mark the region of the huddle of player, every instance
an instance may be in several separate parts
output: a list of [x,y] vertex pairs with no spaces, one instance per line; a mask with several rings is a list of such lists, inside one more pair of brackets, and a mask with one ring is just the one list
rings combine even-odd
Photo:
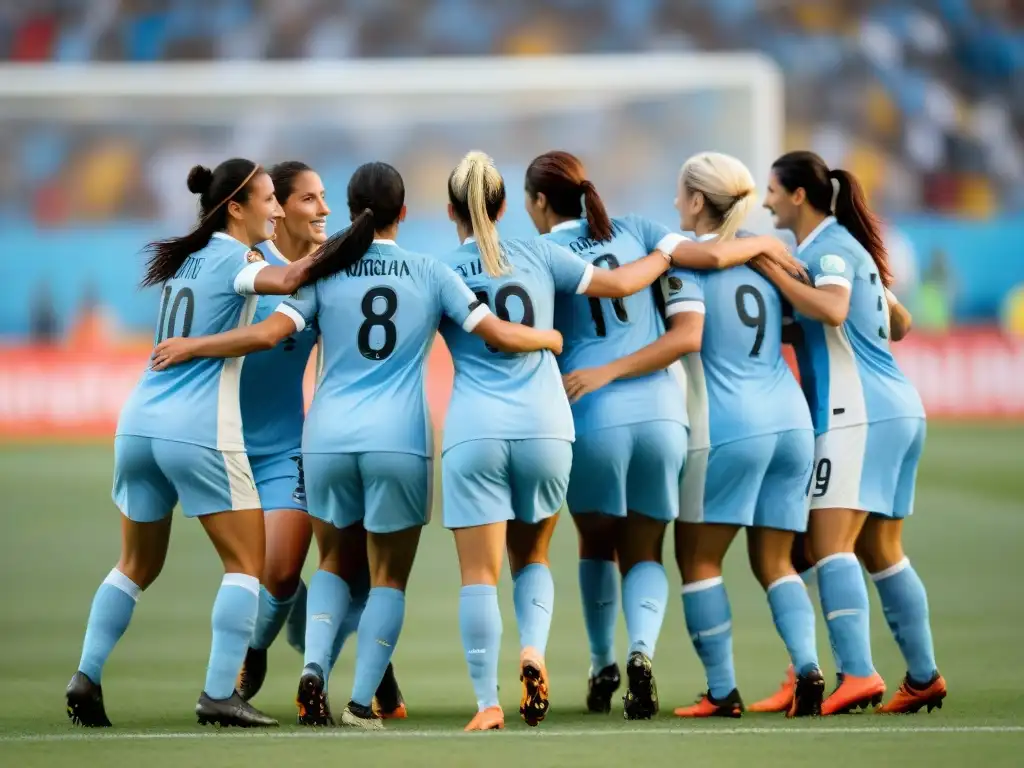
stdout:
[[[774,237],[735,237],[757,198],[751,173],[737,159],[715,153],[696,154],[682,168],[675,200],[687,238],[639,216],[611,218],[577,157],[549,151],[529,164],[525,181],[527,210],[541,237],[499,241],[495,225],[506,209],[506,183],[486,154],[470,152],[448,176],[449,213],[462,247],[441,257],[411,253],[395,243],[406,212],[402,176],[386,163],[367,163],[354,172],[346,192],[352,226],[328,239],[326,196],[318,174],[299,162],[265,169],[242,158],[190,172],[189,189],[200,196],[200,224],[186,236],[152,243],[144,284],[163,288],[153,361],[122,411],[115,440],[114,500],[122,513],[122,555],[93,598],[79,668],[67,688],[68,717],[85,726],[109,726],[101,691],[102,666],[127,627],[139,595],[162,570],[175,502],[202,522],[226,572],[213,606],[211,658],[196,712],[200,722],[256,727],[278,724],[249,703],[266,677],[266,650],[284,626],[305,657],[297,695],[300,724],[329,725],[328,679],[345,639],[358,631],[354,683],[341,723],[372,730],[407,713],[390,661],[402,630],[406,586],[432,500],[432,429],[424,394],[425,360],[438,330],[452,353],[455,375],[441,455],[444,525],[453,531],[461,571],[458,622],[478,708],[466,731],[504,727],[496,680],[502,626],[496,587],[507,550],[520,643],[521,715],[530,726],[542,722],[550,706],[545,655],[555,594],[547,553],[560,506],[567,501],[579,538],[579,581],[591,656],[587,707],[605,713],[622,681],[613,640],[620,601],[629,634],[625,718],[649,719],[660,709],[652,663],[669,596],[661,544],[672,521],[686,626],[707,674],[708,690],[696,705],[674,710],[679,717],[740,716],[744,709],[733,670],[731,615],[721,562],[738,530],[746,528],[749,555],[793,664],[780,692],[748,709],[796,716],[838,713],[880,702],[886,687],[871,662],[865,564],[909,669],[897,693],[880,711],[909,712],[940,705],[947,689],[934,661],[925,589],[901,549],[902,521],[909,515],[926,426],[919,396],[894,363],[888,344],[908,332],[909,316],[887,289],[890,277],[878,228],[855,178],[805,151],[783,155],[773,166],[765,205],[798,242],[797,259]],[[838,688],[826,699],[816,649],[814,610],[804,581],[815,575],[839,675]],[[304,420],[301,376],[314,344],[319,356],[318,387]],[[305,595],[299,576],[312,537],[320,564]],[[784,339],[796,345],[803,392],[781,356]],[[809,560],[802,580],[793,557]]]

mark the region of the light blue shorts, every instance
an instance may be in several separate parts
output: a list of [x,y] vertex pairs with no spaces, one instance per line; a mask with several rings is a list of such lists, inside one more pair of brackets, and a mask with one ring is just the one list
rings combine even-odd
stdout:
[[527,523],[537,523],[556,513],[565,500],[573,456],[572,445],[569,441],[554,439],[526,439],[518,440],[480,439],[460,443],[445,451],[442,457],[443,518],[445,527],[453,529],[478,526],[504,521],[516,520]]
[[814,437],[812,429],[788,431],[738,440],[707,449],[691,451],[688,458],[680,491],[681,503],[680,521],[689,523],[707,523],[762,527],[799,532],[806,531],[808,518],[807,487],[814,460]]
[[262,507],[266,513],[278,510],[306,510],[306,499],[301,451],[295,450],[282,453],[258,456],[249,454],[249,459]]
[[120,435],[114,439],[114,475],[112,496],[116,505],[128,519],[138,522],[154,522],[169,516],[179,499],[186,517],[195,517],[231,510],[260,509],[260,502],[248,458],[244,452],[223,452],[193,444],[140,436]]
[[811,509],[844,508],[864,511],[888,518],[901,519],[912,514],[917,471],[926,436],[926,421],[919,417],[895,419],[834,429],[816,437],[815,465],[809,492]]
[[679,485],[687,450],[688,429],[679,422],[660,420],[597,430],[578,435],[573,446],[573,457],[567,499],[572,514],[599,513],[624,518],[628,511],[638,512],[654,519],[669,522],[679,515]]
[[429,520],[432,500],[433,460],[412,454],[392,452],[366,452],[362,453],[303,453],[303,464],[308,510],[311,515],[338,528],[344,528],[362,522],[367,531],[374,533],[391,533],[426,524]]

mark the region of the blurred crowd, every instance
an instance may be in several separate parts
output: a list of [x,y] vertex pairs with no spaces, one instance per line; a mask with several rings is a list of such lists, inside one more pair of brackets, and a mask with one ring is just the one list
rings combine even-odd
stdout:
[[[862,177],[877,208],[890,215],[923,211],[977,218],[1024,211],[1024,6],[1019,0],[581,0],[121,0],[28,0],[0,3],[0,60],[27,62],[332,59],[360,57],[722,50],[761,50],[779,63],[786,77],[787,147],[814,148],[833,165],[848,167]],[[0,216],[28,218],[43,226],[86,221],[166,219],[173,204],[160,189],[172,160],[206,147],[210,151],[226,138],[213,129],[119,130],[110,126],[65,127],[7,120],[0,116]]]

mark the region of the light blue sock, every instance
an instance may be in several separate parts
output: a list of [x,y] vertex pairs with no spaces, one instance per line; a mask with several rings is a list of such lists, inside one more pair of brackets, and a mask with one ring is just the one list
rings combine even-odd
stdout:
[[868,596],[860,564],[853,553],[838,553],[825,558],[817,564],[817,575],[822,607],[831,639],[843,673],[856,677],[869,677],[874,671],[871,655]]
[[226,573],[223,578],[213,606],[212,617],[212,640],[204,691],[212,700],[228,699],[234,693],[236,681],[252,637],[259,607],[259,581],[258,577],[237,573]]
[[297,590],[293,598],[292,608],[288,615],[286,623],[286,635],[288,644],[300,654],[304,654],[305,648],[305,636],[307,612],[307,587],[304,581],[300,580]]
[[615,627],[619,609],[619,590],[617,565],[614,561],[598,560],[580,560],[579,565],[579,583],[584,617],[590,648],[592,674],[616,662],[614,643]]
[[296,596],[295,594],[282,600],[274,597],[264,586],[260,587],[259,606],[255,629],[250,646],[255,649],[265,650],[269,648],[278,635],[290,613]]
[[358,629],[355,673],[351,698],[355,703],[369,707],[395,650],[403,626],[405,611],[405,594],[400,590],[388,587],[375,587],[370,590]]
[[348,609],[341,623],[335,638],[329,663],[331,670],[335,666],[346,642],[357,630],[367,602],[369,588],[368,584],[363,588],[350,586],[351,598]]
[[909,675],[912,681],[921,684],[929,683],[937,671],[929,618],[929,608],[925,587],[908,559],[904,558],[897,564],[871,576],[880,596],[885,617],[906,661]]
[[460,632],[466,660],[477,701],[478,711],[498,705],[498,661],[502,631],[502,621],[497,596],[497,586],[478,584],[461,587],[459,609]]
[[653,659],[664,616],[668,593],[668,583],[665,569],[660,563],[647,561],[638,563],[629,570],[622,582],[622,604],[625,615],[629,644],[629,654],[638,651]]
[[777,580],[768,586],[766,591],[769,604],[777,631],[787,647],[791,660],[798,675],[803,675],[818,667],[815,631],[815,613],[806,588],[800,576],[790,575]]
[[531,647],[539,651],[542,656],[545,654],[551,626],[554,596],[554,585],[551,571],[546,564],[532,563],[520,570],[513,578],[514,589],[513,596],[521,649]]
[[721,576],[683,585],[682,599],[687,628],[695,649],[705,668],[709,690],[713,698],[720,700],[726,697],[736,686],[733,658],[731,610],[726,591]]
[[314,664],[318,665],[326,677],[330,669],[330,659],[339,627],[348,609],[350,601],[350,590],[348,585],[340,576],[323,570],[317,570],[312,577],[309,586],[307,598],[307,615],[304,660],[305,667]]
[[[812,566],[799,574],[806,587],[812,606],[820,603],[820,591],[818,587],[816,567]],[[842,670],[841,663],[830,632],[828,636],[830,649],[837,675],[842,675]]]
[[141,589],[125,575],[115,568],[107,576],[96,592],[92,603],[83,644],[82,655],[78,669],[97,685],[101,683],[102,669],[111,652],[128,627]]

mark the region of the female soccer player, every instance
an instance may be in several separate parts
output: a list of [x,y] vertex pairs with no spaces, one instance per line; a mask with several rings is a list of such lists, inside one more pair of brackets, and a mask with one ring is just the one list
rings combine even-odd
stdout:
[[431,426],[424,396],[424,363],[443,315],[503,352],[561,351],[561,336],[553,330],[538,330],[496,318],[451,269],[434,258],[405,251],[393,241],[406,214],[404,182],[396,170],[385,163],[369,163],[356,170],[348,186],[348,203],[353,224],[342,236],[347,260],[355,263],[336,279],[323,282],[284,303],[272,317],[244,331],[178,341],[157,352],[157,359],[174,362],[194,356],[232,356],[271,346],[316,320],[321,336],[323,369],[303,434],[303,457],[308,503],[320,552],[320,568],[309,584],[305,664],[299,687],[300,722],[316,725],[330,722],[323,685],[336,625],[345,614],[351,599],[341,560],[344,529],[362,522],[365,528],[372,586],[358,631],[358,649],[352,698],[342,715],[342,724],[371,729],[381,728],[381,720],[371,709],[372,699],[389,663],[404,620],[405,590],[421,531],[430,514],[432,470]]
[[[662,622],[668,586],[660,555],[665,526],[678,515],[679,480],[687,445],[687,419],[679,366],[652,367],[644,375],[613,381],[605,364],[633,353],[655,341],[664,331],[655,291],[609,301],[578,297],[557,300],[554,326],[563,332],[566,347],[559,360],[573,412],[576,433],[567,499],[579,536],[579,581],[591,652],[587,707],[594,712],[610,712],[611,696],[621,683],[613,645],[618,599],[615,560],[622,575],[622,599],[630,642],[624,714],[627,719],[647,719],[659,709],[651,659]],[[652,250],[672,251],[677,265],[701,268],[730,264],[766,250],[785,260],[785,249],[773,238],[757,238],[731,243],[691,244],[659,225],[637,216],[610,219],[581,162],[571,154],[551,151],[534,159],[526,173],[526,207],[538,231],[597,265],[614,269],[646,256]],[[684,335],[680,342],[678,358],[694,341]]]
[[[544,719],[548,709],[548,682],[544,659],[552,612],[554,589],[547,552],[569,480],[573,435],[572,415],[553,356],[546,351],[525,355],[506,355],[463,332],[448,319],[440,327],[451,352],[455,369],[454,387],[445,427],[442,467],[445,526],[453,530],[461,568],[460,624],[464,649],[479,708],[466,731],[503,728],[505,719],[498,701],[498,658],[502,629],[496,589],[506,544],[514,583],[514,601],[520,640],[521,716],[532,727]],[[506,189],[500,173],[485,153],[469,152],[452,172],[448,181],[449,213],[463,246],[443,259],[499,317],[512,318],[528,327],[552,329],[555,292],[617,299],[647,287],[669,268],[669,254],[655,252],[615,271],[597,268],[568,250],[542,239],[499,241],[495,224],[505,212]]]
[[[240,399],[241,360],[198,360],[169,371],[147,370],[122,410],[116,433],[113,498],[122,513],[122,555],[95,595],[89,617],[80,664],[67,689],[67,713],[74,722],[88,726],[109,726],[100,688],[103,664],[127,627],[139,595],[158,577],[166,555],[173,507],[179,500],[187,517],[198,517],[223,562],[225,574],[213,608],[211,653],[204,687],[195,709],[201,724],[272,726],[278,722],[251,707],[235,693],[235,683],[256,619],[265,552],[263,515],[243,440]],[[284,266],[270,266],[252,246],[270,237],[282,212],[270,178],[260,166],[246,159],[231,159],[212,170],[196,165],[188,176],[188,190],[200,196],[200,221],[188,235],[152,243],[143,284],[163,286],[156,341],[179,334],[185,338],[249,325],[256,309],[256,294],[290,295],[302,286],[345,266],[336,253],[325,253]]]
[[844,679],[822,707],[822,714],[833,714],[880,701],[886,689],[871,660],[867,593],[856,555],[862,558],[878,590],[888,622],[906,660],[909,670],[896,696],[878,711],[911,712],[940,705],[947,689],[935,663],[925,588],[907,559],[902,546],[902,521],[911,514],[917,468],[925,438],[925,416],[919,395],[896,364],[890,350],[890,312],[886,290],[891,278],[878,224],[855,177],[843,170],[830,170],[821,158],[811,152],[794,152],[781,156],[773,166],[765,202],[779,226],[794,232],[813,284],[804,284],[768,263],[761,268],[795,309],[805,338],[797,358],[816,433],[815,469],[812,477],[809,535],[826,622]]
[[[304,647],[305,617],[305,589],[300,579],[313,531],[306,508],[301,459],[301,440],[304,415],[303,378],[316,338],[315,327],[309,326],[270,349],[249,355],[242,370],[241,403],[245,443],[265,518],[267,550],[256,625],[237,688],[243,699],[250,700],[264,683],[267,665],[267,651],[288,619],[290,633],[300,637],[300,653]],[[275,165],[268,170],[284,216],[275,229],[275,237],[257,246],[268,263],[284,265],[312,255],[327,240],[326,223],[330,213],[323,184],[317,172],[302,162],[290,161]],[[339,650],[346,637],[356,630],[369,586],[366,562],[365,532],[361,526],[352,526],[347,560],[359,574],[352,585],[353,601],[334,642]],[[385,715],[404,715],[404,707],[393,674],[388,674],[377,696]],[[253,322],[259,322],[271,315],[284,297],[260,297]]]

